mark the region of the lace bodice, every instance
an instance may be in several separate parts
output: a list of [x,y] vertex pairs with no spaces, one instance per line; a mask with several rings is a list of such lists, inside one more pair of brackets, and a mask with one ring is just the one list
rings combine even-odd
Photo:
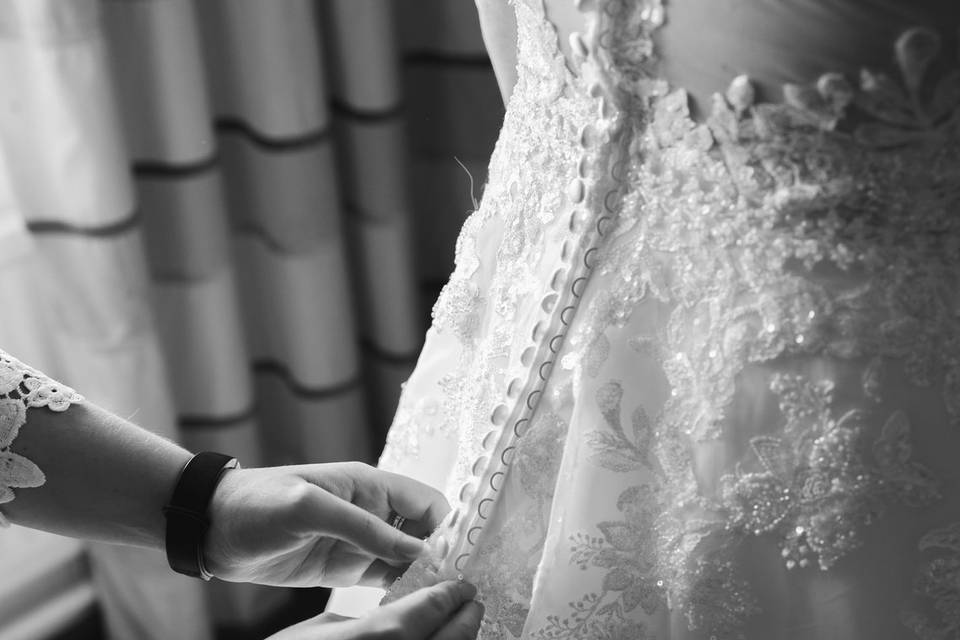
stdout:
[[[536,322],[536,312],[551,294],[542,281],[543,270],[568,261],[570,216],[564,214],[570,191],[583,188],[576,165],[583,151],[578,136],[595,115],[555,47],[556,33],[535,6],[517,5],[521,71],[508,106],[504,130],[493,154],[482,204],[466,221],[456,244],[456,268],[434,307],[431,339],[444,345],[433,350],[449,364],[435,371],[441,376],[434,383],[445,390],[442,397],[458,399],[450,404],[433,395],[412,397],[399,408],[382,464],[389,466],[418,451],[422,436],[455,439],[475,457],[482,452],[482,440],[489,430],[482,422],[462,431],[457,427],[483,407],[495,405],[505,386],[530,367],[520,361],[526,344],[516,341],[518,330],[529,331]],[[455,476],[461,483],[471,476],[471,455],[459,455]]]
[[[53,381],[0,350],[0,505],[10,502],[15,498],[14,488],[38,487],[44,484],[45,478],[43,473],[33,462],[11,450],[12,444],[26,422],[28,409],[45,407],[53,411],[64,411],[72,404],[82,401],[82,397],[69,388]],[[8,523],[0,511],[0,527]]]
[[833,72],[784,86],[782,103],[759,102],[750,77],[733,77],[702,119],[691,118],[687,93],[659,76],[654,35],[670,15],[658,0],[597,2],[586,32],[574,38],[577,75],[565,66],[539,0],[516,2],[520,48],[519,82],[510,103],[482,202],[457,241],[457,269],[434,310],[434,322],[416,372],[408,383],[381,464],[444,487],[455,510],[432,539],[433,555],[417,563],[393,590],[396,594],[433,579],[461,574],[477,583],[488,611],[483,637],[712,639],[749,638],[960,638],[960,475],[955,460],[960,444],[960,65],[937,31],[905,25],[891,49],[898,77],[866,69],[856,78]]

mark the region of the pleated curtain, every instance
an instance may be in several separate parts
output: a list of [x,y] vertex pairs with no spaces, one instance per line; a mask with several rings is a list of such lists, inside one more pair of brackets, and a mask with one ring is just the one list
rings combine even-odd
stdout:
[[[345,460],[375,461],[404,379],[414,366],[431,304],[452,266],[453,241],[483,183],[484,167],[503,112],[469,0],[424,0],[418,4],[372,0],[5,0],[0,7],[0,346],[79,389],[89,399],[195,450],[219,450],[237,455],[245,466]],[[285,604],[286,590],[214,582],[207,586],[171,573],[160,553],[93,544],[87,553],[93,570],[92,590],[78,569],[61,572],[70,579],[43,582],[51,600],[72,593],[62,617],[97,600],[112,638],[209,638],[214,626],[239,628],[262,619]],[[49,571],[83,565],[75,544],[14,529],[0,532],[0,562],[28,549],[60,550]],[[3,581],[0,576],[0,637],[43,637],[40,631],[4,636]]]
[[[87,398],[166,436],[176,437],[176,414],[168,390],[164,358],[157,340],[140,234],[110,77],[106,72],[107,56],[96,0],[27,0],[4,3],[0,55],[4,91],[0,122],[9,189],[7,198],[31,231],[31,244],[20,257],[5,262],[1,276],[3,307],[0,341],[5,349],[81,389]],[[209,636],[209,620],[200,584],[170,573],[161,555],[119,546],[91,545],[89,551],[98,598],[112,637],[201,639]]]

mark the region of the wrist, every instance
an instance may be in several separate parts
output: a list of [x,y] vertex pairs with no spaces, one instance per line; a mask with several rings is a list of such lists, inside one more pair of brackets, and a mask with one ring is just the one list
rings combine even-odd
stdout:
[[151,537],[156,541],[152,546],[162,551],[165,547],[166,535],[166,518],[163,512],[173,493],[180,475],[188,462],[192,459],[193,455],[190,451],[179,447],[171,450],[163,461],[162,468],[159,472],[161,480],[156,491],[155,498],[151,502],[155,509],[155,526],[151,527],[152,531]]
[[217,487],[226,473],[238,466],[237,460],[226,455],[212,452],[202,452],[192,457],[181,471],[169,501],[163,510],[166,521],[165,549],[169,565],[176,572],[206,580],[212,577],[205,565],[203,554],[210,523],[210,505]]
[[229,579],[229,559],[233,554],[234,549],[233,534],[238,526],[242,529],[244,522],[243,510],[244,498],[241,488],[245,485],[247,471],[239,468],[223,475],[212,496],[208,510],[209,518],[209,527],[203,542],[202,554],[205,568],[212,576],[223,579]]

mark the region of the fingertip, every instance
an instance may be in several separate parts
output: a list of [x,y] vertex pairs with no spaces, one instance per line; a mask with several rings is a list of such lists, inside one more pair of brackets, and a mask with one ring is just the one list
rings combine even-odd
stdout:
[[472,598],[465,597],[465,592],[462,588],[461,583],[451,580],[443,580],[429,588],[440,593],[447,599],[454,610]]
[[399,614],[406,628],[411,631],[412,637],[427,637],[445,639],[445,635],[432,635],[447,625],[452,618],[463,618],[462,608],[470,601],[463,597],[472,592],[459,581],[446,580],[415,591],[383,606],[380,611],[391,610]]
[[433,587],[446,592],[455,603],[457,608],[474,600],[477,595],[478,591],[476,586],[468,582],[457,580],[444,580]]
[[485,609],[481,602],[471,601],[461,606],[456,613],[445,625],[440,631],[433,636],[433,640],[474,640],[479,633],[485,614]]
[[472,600],[463,606],[465,610],[466,608],[468,617],[476,622],[478,628],[485,614],[485,607],[480,601]]
[[428,509],[433,517],[438,523],[452,511],[452,507],[449,503],[444,494],[438,490],[434,490],[435,494],[430,506]]
[[418,538],[402,533],[397,544],[398,553],[404,558],[408,560],[416,560],[427,551],[427,546],[425,542]]
[[468,582],[459,581],[455,583],[459,595],[463,601],[472,601],[476,596],[478,591],[475,585]]

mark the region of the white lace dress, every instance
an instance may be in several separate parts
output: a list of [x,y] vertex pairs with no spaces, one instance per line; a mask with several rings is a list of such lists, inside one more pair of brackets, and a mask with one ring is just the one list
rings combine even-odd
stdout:
[[442,487],[456,510],[432,539],[433,556],[417,563],[393,589],[397,594],[440,577],[464,576],[479,585],[487,613],[482,638],[717,640],[960,638],[960,64],[944,33],[905,24],[889,47],[901,76],[865,71],[857,79],[833,72],[810,84],[786,85],[784,104],[760,103],[748,77],[730,77],[730,89],[714,98],[702,123],[690,118],[687,93],[657,76],[655,34],[671,11],[657,1],[601,0],[573,48],[583,59],[576,76],[569,71],[539,0],[518,0],[519,76],[493,158],[482,204],[466,223],[457,246],[457,268],[436,305],[425,349],[405,391],[380,465]]

